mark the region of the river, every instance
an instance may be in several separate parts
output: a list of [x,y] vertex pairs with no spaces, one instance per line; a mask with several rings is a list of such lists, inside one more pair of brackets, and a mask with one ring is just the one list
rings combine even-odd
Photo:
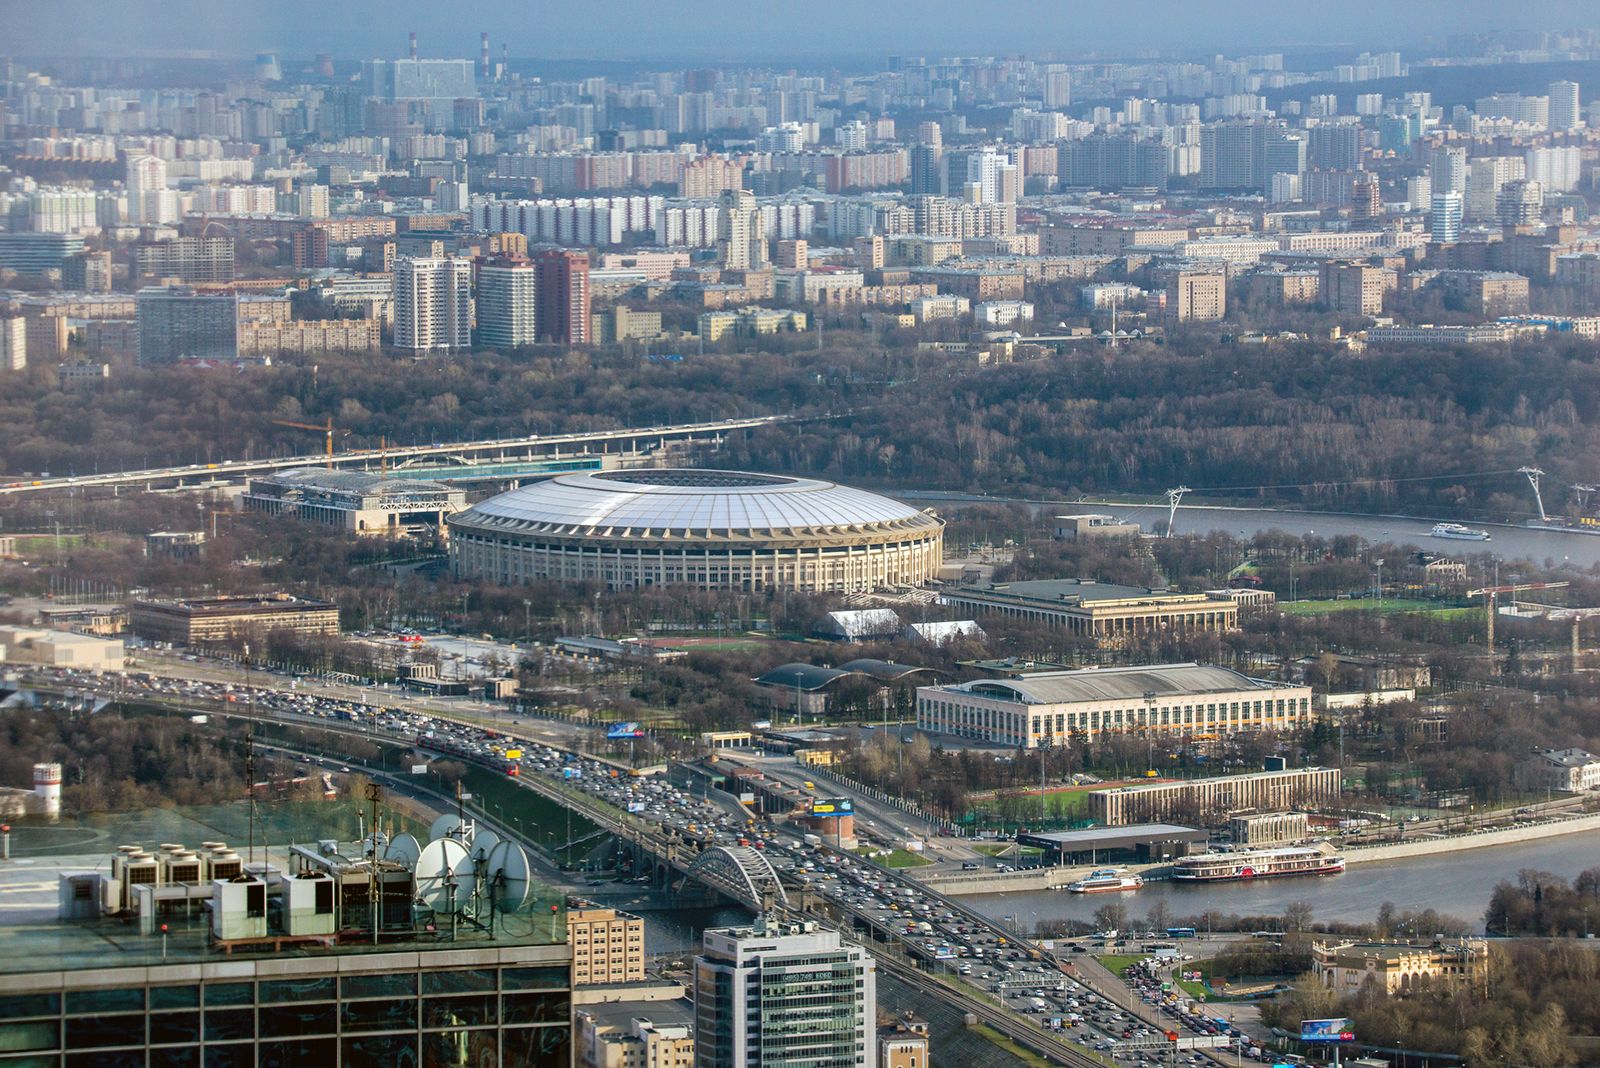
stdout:
[[[1297,535],[1314,533],[1325,537],[1354,534],[1374,543],[1393,542],[1460,556],[1489,553],[1500,559],[1527,559],[1539,564],[1569,563],[1584,569],[1600,563],[1600,536],[1572,531],[1533,530],[1510,524],[1472,524],[1492,533],[1489,543],[1432,538],[1429,533],[1436,520],[1405,517],[1250,508],[1182,505],[1178,510],[1175,526],[1177,534],[1221,531],[1247,538],[1264,531],[1278,530]],[[1040,513],[1059,514],[1106,513],[1140,523],[1148,533],[1166,522],[1166,506],[1126,502],[1062,502],[956,494],[919,490],[892,490],[890,495],[912,502],[958,507],[980,503],[1025,504]]]
[[1154,881],[1137,891],[1118,895],[1078,895],[1059,890],[967,896],[963,900],[974,909],[999,921],[1011,916],[1025,934],[1041,919],[1089,919],[1108,899],[1123,902],[1132,918],[1141,917],[1158,900],[1165,902],[1173,918],[1192,916],[1214,909],[1226,915],[1281,915],[1288,902],[1310,902],[1315,920],[1359,922],[1370,921],[1386,900],[1402,911],[1432,908],[1479,925],[1494,887],[1502,880],[1515,880],[1519,871],[1532,867],[1570,880],[1586,868],[1600,866],[1600,831],[1590,831],[1531,842],[1401,860],[1358,864],[1340,875],[1198,885]]

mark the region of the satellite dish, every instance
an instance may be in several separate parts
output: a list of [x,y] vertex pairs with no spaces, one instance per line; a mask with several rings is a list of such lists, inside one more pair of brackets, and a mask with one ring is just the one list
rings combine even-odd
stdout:
[[380,857],[384,855],[389,839],[385,834],[380,832],[366,836],[362,843],[362,856]]
[[417,895],[425,905],[437,913],[460,912],[471,901],[476,885],[476,876],[465,846],[453,838],[441,838],[430,842],[421,852],[415,871]]
[[490,830],[485,829],[476,832],[469,845],[469,851],[471,858],[474,862],[487,861],[492,855],[494,850],[502,841],[499,836]]
[[415,837],[403,832],[392,839],[383,854],[384,859],[397,863],[414,870],[421,853],[421,845]]
[[463,822],[460,817],[453,814],[447,814],[439,817],[431,824],[428,837],[431,841],[444,838],[453,834],[462,826]]
[[503,840],[494,849],[488,861],[488,877],[495,904],[502,912],[516,912],[525,905],[531,891],[530,868],[525,851],[515,841]]

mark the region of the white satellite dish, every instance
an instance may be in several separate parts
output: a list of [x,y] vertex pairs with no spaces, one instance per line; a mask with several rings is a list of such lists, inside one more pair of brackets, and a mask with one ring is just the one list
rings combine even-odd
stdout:
[[496,907],[503,912],[516,912],[525,905],[531,890],[531,871],[525,851],[515,841],[503,840],[497,844],[489,859],[487,876]]
[[476,876],[465,846],[454,838],[441,838],[430,842],[421,852],[415,871],[417,895],[425,905],[437,913],[459,912],[468,905],[476,889]]
[[409,869],[414,869],[421,854],[421,845],[415,837],[403,832],[392,839],[383,855],[386,860],[398,863]]
[[428,837],[431,841],[441,839],[455,834],[463,824],[462,818],[453,814],[447,814],[439,817],[431,824]]
[[494,850],[502,841],[500,837],[491,830],[484,829],[476,832],[469,845],[469,852],[473,862],[486,861],[492,856]]

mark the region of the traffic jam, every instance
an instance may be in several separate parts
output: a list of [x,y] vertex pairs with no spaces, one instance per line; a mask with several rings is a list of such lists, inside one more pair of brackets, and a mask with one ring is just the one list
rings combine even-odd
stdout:
[[[763,820],[729,794],[714,789],[695,794],[656,775],[640,775],[583,754],[421,712],[367,704],[313,693],[131,672],[95,678],[58,671],[47,674],[103,692],[108,682],[120,693],[220,702],[262,715],[331,721],[436,754],[465,759],[516,778],[543,776],[582,791],[635,818],[650,821],[703,849],[719,845],[759,848],[784,882],[819,894],[858,929],[878,941],[894,943],[928,969],[941,969],[1063,1038],[1135,1064],[1167,1062],[1173,1034],[1218,1043],[1233,1036],[1232,1028],[1161,988],[1155,957],[1130,966],[1125,977],[1131,993],[1163,1014],[1159,1027],[1076,979],[1070,953],[1084,945],[1058,944],[1059,957],[1019,941],[972,912],[861,856],[837,849],[816,835]],[[635,875],[624,863],[614,872],[617,881],[649,882],[649,874]],[[1183,1051],[1196,1064],[1208,1060],[1197,1051]]]

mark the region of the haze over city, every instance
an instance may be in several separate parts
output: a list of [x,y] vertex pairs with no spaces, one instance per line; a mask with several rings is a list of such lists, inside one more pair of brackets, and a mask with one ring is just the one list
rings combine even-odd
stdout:
[[1600,72],[1600,14],[1591,3],[843,3],[391,3],[0,0],[0,1068],[887,1068],[1600,1067]]

